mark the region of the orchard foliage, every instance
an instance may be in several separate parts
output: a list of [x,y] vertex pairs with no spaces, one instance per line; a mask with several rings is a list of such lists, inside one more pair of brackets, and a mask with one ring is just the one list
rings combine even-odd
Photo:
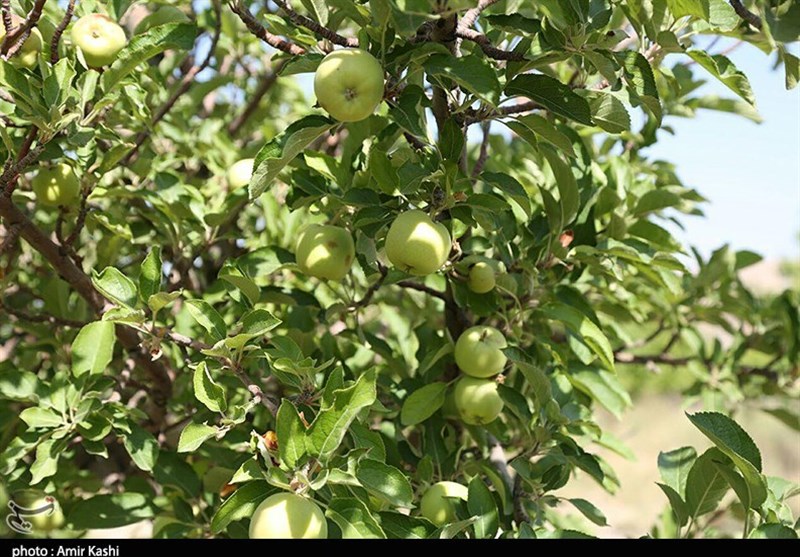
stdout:
[[[763,474],[761,454],[750,436],[729,417],[747,400],[797,428],[798,416],[786,402],[798,393],[799,332],[797,291],[767,298],[755,296],[736,276],[760,257],[722,247],[708,259],[687,251],[671,234],[683,215],[701,215],[703,195],[681,181],[673,163],[648,158],[648,150],[676,119],[715,109],[759,120],[748,78],[719,50],[737,40],[755,45],[796,86],[799,60],[784,45],[798,39],[800,11],[793,0],[738,1],[708,0],[403,0],[130,2],[3,0],[0,90],[0,473],[9,493],[34,487],[58,498],[67,519],[61,535],[152,520],[156,537],[247,537],[251,516],[266,497],[291,492],[312,499],[328,521],[313,527],[331,537],[544,537],[581,535],[571,514],[605,526],[603,511],[585,499],[565,499],[556,492],[577,474],[589,476],[612,493],[623,481],[597,453],[598,448],[630,453],[594,421],[600,407],[622,419],[632,401],[619,376],[688,374],[688,418],[710,441],[710,450],[666,447],[658,461],[668,511],[651,536],[710,536],[712,519],[730,511],[747,537],[797,536],[786,500],[798,486]],[[312,73],[331,50],[357,47],[371,53],[385,71],[384,97],[373,115],[344,125],[313,104]],[[399,214],[418,208],[453,240],[442,268],[411,275],[386,257],[386,233]],[[494,326],[505,338],[494,361],[505,361],[499,377],[460,383],[453,346],[472,326]],[[312,224],[335,226],[353,239],[353,266],[324,271],[342,280],[316,278],[304,246],[303,262],[294,259],[299,236]],[[107,66],[76,48],[75,21],[97,12],[124,26],[128,42]],[[37,193],[37,180],[65,166],[77,177],[79,192]],[[419,514],[423,494],[441,480],[464,485],[457,498],[429,497],[437,525]],[[479,396],[487,404],[471,413],[498,419],[462,419],[460,408]],[[701,84],[718,79],[731,93],[724,98],[702,94]]]

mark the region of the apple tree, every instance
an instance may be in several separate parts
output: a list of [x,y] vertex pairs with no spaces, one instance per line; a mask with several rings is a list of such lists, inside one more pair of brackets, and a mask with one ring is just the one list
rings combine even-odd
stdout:
[[[51,495],[65,515],[32,533],[79,537],[84,531],[150,521],[154,537],[520,538],[585,536],[608,521],[596,504],[558,491],[577,477],[588,477],[612,493],[623,483],[602,455],[630,451],[598,423],[599,412],[624,420],[633,400],[625,386],[655,373],[678,378],[691,423],[708,438],[710,448],[666,446],[658,460],[665,513],[648,535],[660,537],[730,535],[714,521],[723,515],[746,537],[796,537],[796,523],[786,502],[798,485],[766,475],[756,443],[733,419],[744,404],[771,413],[796,431],[800,334],[797,291],[761,297],[745,288],[737,273],[760,256],[722,246],[708,259],[681,245],[672,234],[683,215],[700,215],[704,199],[668,161],[653,159],[648,151],[678,118],[713,110],[759,119],[748,78],[720,51],[740,42],[752,44],[796,86],[799,60],[786,46],[800,35],[800,5],[792,0],[539,0],[307,0],[170,2],[2,0],[0,53],[0,493]],[[701,84],[718,79],[731,93],[724,98],[704,94]]]

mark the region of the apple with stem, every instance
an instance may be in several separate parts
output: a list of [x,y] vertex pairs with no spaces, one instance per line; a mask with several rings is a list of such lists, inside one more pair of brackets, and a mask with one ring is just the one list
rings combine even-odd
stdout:
[[82,51],[84,59],[89,67],[98,69],[113,63],[119,52],[127,45],[127,39],[123,28],[105,14],[89,14],[78,19],[72,27],[71,34],[72,42]]
[[474,377],[485,378],[498,374],[506,364],[507,358],[501,349],[507,348],[507,342],[503,334],[498,330],[490,326],[474,326],[464,331],[459,337],[455,346],[455,361],[461,371],[466,374]]
[[307,227],[299,237],[296,249],[296,262],[304,273],[318,278],[339,281],[348,273],[355,258],[355,246],[350,232],[337,226],[313,224]]
[[437,526],[441,526],[455,521],[457,517],[456,512],[458,500],[466,501],[468,497],[468,488],[461,484],[449,481],[443,481],[432,485],[427,489],[422,497],[420,504],[421,515]]
[[495,420],[504,408],[504,402],[498,392],[498,383],[491,379],[482,379],[463,375],[455,384],[454,393],[455,404],[463,422],[472,425],[485,425]]
[[384,72],[378,60],[365,50],[350,48],[331,52],[322,61],[317,68],[314,79],[314,89],[319,105],[338,121],[345,122],[354,122],[362,120],[373,114],[383,98],[384,90]]
[[59,163],[54,166],[43,168],[31,179],[31,185],[38,203],[47,206],[56,207],[60,206],[69,207],[76,205],[79,198],[80,186],[80,181],[69,164]]
[[[9,60],[14,66],[28,68],[33,68],[36,64],[43,45],[42,35],[38,29],[34,26],[31,30],[28,36],[23,43],[18,49],[15,55]],[[13,28],[12,35],[20,25],[24,24],[24,19],[16,14],[11,14],[11,19]],[[6,30],[4,25],[0,22],[0,45],[6,39]]]
[[249,539],[327,539],[327,525],[324,514],[318,505],[308,498],[292,493],[280,493],[271,496],[264,500],[256,509],[252,516],[249,531]]
[[413,275],[422,276],[438,271],[447,260],[451,247],[451,237],[446,227],[440,223],[434,223],[426,213],[420,210],[410,210],[399,215],[390,226],[386,239],[385,246],[387,257],[394,266]]

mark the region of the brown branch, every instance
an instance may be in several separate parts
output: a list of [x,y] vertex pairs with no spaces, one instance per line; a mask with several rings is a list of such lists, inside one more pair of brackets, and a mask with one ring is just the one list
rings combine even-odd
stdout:
[[80,206],[77,218],[73,229],[70,234],[62,244],[70,248],[71,248],[79,235],[85,223],[85,219],[87,215],[88,211],[87,199],[93,189],[89,187],[84,187],[81,196]]
[[10,6],[10,0],[2,0],[0,6],[2,10],[2,19],[5,31],[7,37],[11,32],[13,27],[12,14]]
[[[56,244],[23,213],[14,205],[9,197],[0,195],[0,215],[9,227],[18,226],[20,230],[20,236],[34,249],[39,252],[66,282],[84,299],[95,314],[100,315],[106,304],[106,300],[94,287],[91,280],[82,269],[77,266],[73,260],[63,254],[61,248]],[[153,387],[152,395],[155,406],[151,417],[155,427],[159,429],[166,414],[166,404],[172,393],[172,380],[166,367],[161,362],[151,360],[150,355],[142,348],[140,339],[135,329],[121,325],[116,327],[116,335],[120,342],[131,354],[147,374]]]
[[249,97],[248,101],[241,113],[228,125],[228,134],[235,137],[240,130],[256,110],[263,98],[276,82],[280,71],[285,62],[279,62],[271,72],[267,73],[262,76],[256,89]]
[[253,380],[240,365],[231,363],[230,367],[232,368],[236,375],[245,386],[250,393],[257,399],[259,403],[266,407],[273,417],[277,417],[278,404],[273,397],[264,393],[262,388]]
[[16,162],[11,162],[13,158],[7,160],[0,178],[0,188],[2,188],[4,196],[9,197],[13,194],[20,173],[39,156],[44,149],[45,145],[41,143],[31,150],[31,147],[38,134],[38,130],[35,126],[30,128],[24,139],[19,151]]
[[504,117],[516,114],[523,113],[535,110],[545,110],[545,108],[534,101],[528,101],[501,107],[496,109],[484,110],[473,110],[467,111],[464,120],[464,124],[468,126],[472,124],[485,121]]
[[523,54],[516,52],[499,48],[493,45],[486,35],[470,29],[463,29],[459,28],[455,34],[459,39],[465,39],[478,44],[486,56],[496,60],[515,61],[523,61],[526,59]]
[[[46,0],[37,0],[25,20],[17,29],[12,32],[8,32],[0,45],[0,55],[7,56],[10,50],[21,38],[23,43],[24,41],[38,22],[42,14],[43,8]],[[5,29],[9,30],[8,24]],[[6,24],[4,15],[4,25]]]
[[180,97],[187,92],[198,74],[208,67],[214,54],[215,49],[221,34],[221,15],[220,0],[213,0],[212,4],[214,8],[216,20],[212,41],[205,59],[199,64],[192,65],[185,74],[181,80],[178,86],[163,105],[157,110],[150,122],[149,129],[140,131],[134,142],[134,146],[122,161],[123,166],[129,164],[137,154],[139,150],[150,135],[150,131],[165,117],[174,106]]
[[289,0],[275,0],[275,3],[286,13],[288,17],[294,24],[305,28],[340,46],[351,48],[358,48],[360,42],[355,38],[347,38],[309,18],[295,11],[291,6]]
[[352,302],[348,307],[348,311],[355,311],[368,305],[371,301],[375,294],[381,287],[387,278],[388,270],[382,263],[378,262],[378,267],[380,274],[379,279],[369,287],[361,300]]
[[425,285],[407,280],[402,280],[395,283],[398,286],[409,289],[415,290],[426,293],[430,296],[437,298],[448,304],[448,299],[445,293],[429,287]]
[[740,0],[730,0],[729,2],[739,17],[755,28],[760,30],[763,26],[763,23],[760,17],[746,8]]
[[59,58],[58,48],[61,37],[72,18],[75,5],[75,0],[69,0],[64,16],[55,30],[52,38],[50,47],[51,59],[51,63],[54,64],[58,62]]
[[522,479],[521,475],[517,475],[514,480],[512,492],[513,510],[514,519],[519,524],[532,522],[524,506],[524,500],[525,492],[523,488]]
[[460,27],[467,28],[472,28],[483,11],[499,1],[500,0],[480,0],[475,8],[468,10],[461,19],[460,23]]
[[236,0],[228,3],[230,8],[241,20],[252,34],[274,48],[293,55],[300,55],[305,54],[306,50],[296,44],[271,33],[262,25],[258,22],[240,0]]

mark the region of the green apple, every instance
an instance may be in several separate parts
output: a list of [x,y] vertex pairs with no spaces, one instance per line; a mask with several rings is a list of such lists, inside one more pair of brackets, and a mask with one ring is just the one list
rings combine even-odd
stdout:
[[314,79],[314,91],[320,105],[334,118],[342,122],[353,122],[362,120],[372,115],[384,96],[384,71],[377,59],[366,51],[359,49],[344,49],[329,53],[318,66]]
[[498,374],[506,364],[507,359],[502,350],[508,346],[506,340],[501,332],[491,326],[474,326],[463,332],[459,337],[455,346],[455,361],[462,372],[473,377],[486,378]]
[[350,232],[342,228],[334,226],[313,224],[306,228],[299,238],[296,249],[296,260],[299,267],[304,273],[318,278],[339,281],[349,272],[355,257],[355,249],[353,240]]
[[461,484],[455,482],[443,481],[432,485],[427,489],[422,498],[420,506],[422,516],[437,526],[441,526],[448,523],[454,522],[457,518],[456,513],[458,499],[466,501],[468,497],[468,488]]
[[446,227],[440,223],[434,223],[426,213],[420,210],[412,210],[400,214],[394,221],[390,227],[386,238],[385,247],[387,256],[394,266],[413,275],[423,276],[438,271],[446,261],[451,249],[451,237]]
[[318,505],[306,498],[292,493],[279,493],[269,497],[260,504],[252,515],[249,531],[249,539],[327,539],[327,525],[324,514]]
[[254,165],[254,159],[250,158],[239,160],[230,167],[226,175],[230,190],[234,190],[248,185],[251,179]]
[[80,183],[71,166],[65,163],[60,163],[53,166],[41,169],[31,180],[32,188],[36,196],[37,202],[43,205],[55,207],[60,206],[70,207],[76,204],[79,197]]
[[[28,37],[19,49],[14,57],[9,60],[13,65],[20,67],[31,68],[35,66],[38,60],[38,56],[42,48],[43,42],[42,36],[37,28],[33,28]],[[12,24],[15,29],[25,21],[16,14],[11,14]],[[0,43],[5,40],[6,34],[5,26],[0,22]]]
[[139,34],[153,27],[170,23],[187,23],[191,21],[189,17],[181,10],[177,7],[165,5],[160,7],[142,19],[137,25],[133,34]]
[[456,382],[454,390],[454,400],[463,421],[468,424],[475,425],[487,424],[495,420],[503,409],[504,402],[497,391],[498,387],[497,382],[491,379],[482,379],[473,377],[463,376]]
[[[53,497],[38,490],[24,490],[13,493],[11,500],[22,509],[20,513],[25,520],[31,523],[33,533],[46,533],[62,527],[65,522],[63,511],[57,500]],[[34,514],[37,510],[41,511]]]
[[478,262],[470,268],[468,279],[468,286],[473,292],[481,294],[489,292],[495,288],[495,272],[492,266],[485,262]]
[[72,42],[82,51],[84,59],[89,67],[98,68],[109,65],[116,59],[117,55],[127,44],[127,39],[123,28],[105,14],[89,14],[78,19],[72,27],[71,34]]

